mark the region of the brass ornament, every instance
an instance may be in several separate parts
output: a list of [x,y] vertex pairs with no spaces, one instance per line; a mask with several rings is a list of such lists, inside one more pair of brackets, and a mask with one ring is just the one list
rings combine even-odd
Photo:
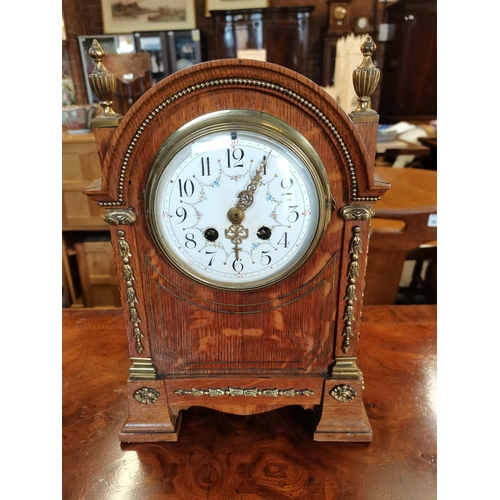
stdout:
[[138,302],[134,285],[135,278],[133,270],[130,264],[130,259],[132,256],[129,243],[125,239],[125,232],[122,230],[117,231],[118,241],[118,254],[123,262],[122,271],[123,277],[125,281],[126,289],[127,302],[129,306],[129,318],[133,326],[133,336],[135,339],[135,347],[138,354],[142,353],[144,349],[141,340],[144,336],[139,326],[141,322],[136,306]]
[[131,225],[135,223],[137,219],[137,217],[132,207],[125,209],[110,209],[106,210],[104,217],[104,221],[110,225]]
[[346,384],[337,385],[328,393],[336,400],[344,403],[353,400],[357,394],[355,389],[351,386]]
[[353,71],[353,82],[354,88],[358,97],[358,107],[349,115],[368,115],[374,118],[368,121],[378,121],[378,114],[371,107],[371,96],[377,87],[380,77],[380,70],[374,64],[372,60],[372,56],[376,49],[376,45],[371,36],[367,36],[361,47],[361,51],[363,55],[363,59],[361,64],[357,69]]
[[349,246],[350,261],[348,267],[348,284],[346,288],[346,292],[344,298],[346,302],[346,306],[343,317],[344,325],[342,335],[344,337],[342,345],[342,351],[346,354],[350,348],[350,338],[354,335],[353,330],[353,324],[355,320],[354,313],[354,302],[357,301],[357,281],[359,277],[359,255],[363,253],[362,242],[360,236],[361,229],[359,226],[355,226],[351,229],[353,234]]
[[154,389],[146,387],[141,388],[136,390],[133,394],[134,399],[141,404],[149,405],[155,403],[159,397],[160,393]]
[[112,105],[116,89],[116,78],[110,71],[106,69],[103,63],[105,53],[98,41],[94,39],[88,54],[94,59],[95,65],[94,69],[88,77],[91,88],[94,93],[100,101],[100,104],[103,110],[102,114],[93,119],[92,124],[94,128],[117,127],[124,116],[113,111]]
[[340,214],[344,221],[366,221],[371,219],[375,214],[373,210],[371,205],[347,205],[340,210]]
[[189,390],[178,389],[174,391],[174,394],[181,396],[190,395],[196,397],[204,396],[213,397],[228,396],[233,397],[237,396],[252,397],[262,396],[267,397],[275,397],[284,396],[289,397],[302,396],[306,396],[308,397],[315,394],[312,390],[306,389],[297,390],[292,388],[292,389],[281,390],[276,388],[274,389],[261,389],[253,388],[247,389],[228,387],[228,389],[215,388],[201,389],[193,388]]
[[129,370],[129,378],[132,380],[156,380],[157,375],[155,366],[153,364],[151,358],[143,358],[131,357],[132,365]]

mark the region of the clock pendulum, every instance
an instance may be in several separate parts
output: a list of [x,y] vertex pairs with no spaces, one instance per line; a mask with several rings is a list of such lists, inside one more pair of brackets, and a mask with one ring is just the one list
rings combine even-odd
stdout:
[[126,442],[177,441],[183,410],[195,405],[247,416],[293,404],[317,411],[315,441],[371,441],[372,433],[363,403],[363,376],[357,364],[362,298],[372,206],[390,186],[373,175],[378,118],[369,101],[380,76],[371,59],[376,46],[369,36],[361,47],[363,61],[352,76],[360,105],[348,116],[328,94],[304,76],[271,63],[231,58],[198,64],[167,77],[145,93],[122,118],[112,110],[116,79],[104,66],[105,53],[95,39],[89,52],[96,64],[89,80],[104,112],[94,120],[93,127],[102,167],[102,178],[84,192],[106,210],[105,219],[110,228],[129,343],[128,415],[118,438]]

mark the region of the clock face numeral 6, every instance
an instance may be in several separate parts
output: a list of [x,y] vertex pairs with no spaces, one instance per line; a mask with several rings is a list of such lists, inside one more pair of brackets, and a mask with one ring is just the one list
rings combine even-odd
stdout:
[[149,230],[159,250],[179,271],[209,286],[232,289],[251,289],[272,284],[291,274],[305,262],[317,245],[328,222],[327,206],[331,198],[326,173],[319,157],[304,137],[282,121],[270,116],[243,110],[212,113],[189,123],[171,136],[161,148],[151,166],[147,182],[145,201]]

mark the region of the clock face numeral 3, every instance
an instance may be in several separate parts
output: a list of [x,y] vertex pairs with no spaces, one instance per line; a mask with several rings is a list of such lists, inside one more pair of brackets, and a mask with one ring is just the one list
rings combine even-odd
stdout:
[[223,116],[204,128],[197,123],[183,131],[180,140],[171,139],[153,163],[147,183],[146,198],[149,228],[158,247],[171,263],[184,273],[206,284],[218,287],[247,289],[275,282],[299,267],[318,241],[325,219],[325,172],[320,160],[311,152],[307,155],[284,135],[269,132],[260,122],[253,126],[241,120],[225,122]]

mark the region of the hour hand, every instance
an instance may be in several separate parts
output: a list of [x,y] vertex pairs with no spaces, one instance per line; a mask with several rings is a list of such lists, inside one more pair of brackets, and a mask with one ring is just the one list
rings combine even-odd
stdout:
[[272,151],[269,151],[268,155],[264,158],[260,166],[251,181],[246,190],[241,191],[238,195],[238,202],[236,208],[244,211],[251,206],[254,200],[254,194],[261,179],[264,169],[267,164],[270,155]]
[[233,249],[235,253],[236,260],[239,260],[239,252],[241,249],[239,245],[241,244],[243,240],[247,238],[249,233],[248,230],[239,223],[233,224],[229,228],[225,230],[225,234],[226,238],[230,239],[234,246]]
[[236,206],[231,208],[228,212],[228,218],[232,225],[224,231],[226,238],[230,239],[234,246],[233,249],[235,252],[236,260],[239,260],[240,245],[244,239],[248,238],[248,229],[242,226],[241,224],[245,216],[245,210],[252,205],[255,196],[253,196],[262,177],[262,174],[267,163],[271,150],[261,163],[261,164],[246,190],[242,191],[238,194],[238,202]]

